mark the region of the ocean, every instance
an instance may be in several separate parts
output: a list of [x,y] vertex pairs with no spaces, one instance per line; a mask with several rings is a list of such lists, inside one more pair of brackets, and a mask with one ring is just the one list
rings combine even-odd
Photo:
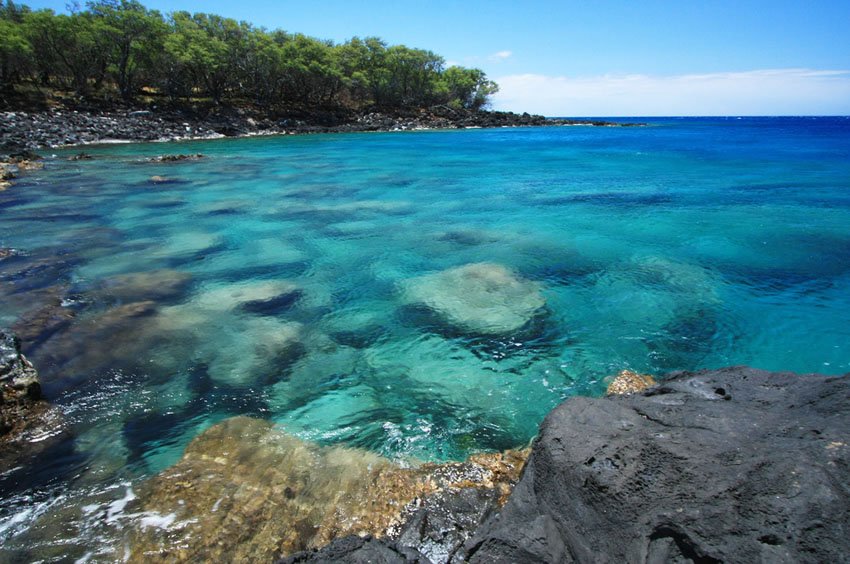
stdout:
[[[471,454],[525,446],[551,408],[572,395],[603,395],[609,378],[626,369],[663,378],[674,372],[745,364],[762,369],[839,374],[850,372],[850,118],[844,117],[638,118],[646,127],[553,127],[288,136],[84,147],[93,159],[68,161],[81,148],[50,151],[45,165],[0,194],[0,246],[14,252],[0,262],[0,326],[22,326],[24,351],[39,371],[45,396],[63,413],[65,435],[26,463],[0,471],[0,559],[83,558],[94,544],[116,543],[125,524],[116,516],[131,489],[177,462],[190,439],[216,423],[239,414],[264,419],[305,441],[361,448],[403,464],[464,459]],[[159,154],[204,154],[204,158],[180,162],[150,161]]]

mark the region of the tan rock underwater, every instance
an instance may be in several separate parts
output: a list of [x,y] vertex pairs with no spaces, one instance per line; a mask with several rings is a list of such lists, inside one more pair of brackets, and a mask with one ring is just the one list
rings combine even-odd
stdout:
[[461,463],[427,464],[406,468],[367,451],[334,446],[321,446],[299,440],[266,421],[242,416],[228,419],[208,429],[190,443],[181,461],[144,484],[130,509],[142,516],[128,533],[127,556],[130,562],[166,562],[208,561],[229,562],[265,561],[303,549],[320,547],[336,538],[352,534],[388,536],[427,494],[473,487],[497,489],[503,504],[518,478],[529,450],[474,455]]

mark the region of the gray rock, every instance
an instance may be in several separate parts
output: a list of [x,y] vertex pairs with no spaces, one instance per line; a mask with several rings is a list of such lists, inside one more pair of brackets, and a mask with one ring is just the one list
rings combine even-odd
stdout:
[[758,562],[843,561],[848,557],[850,517],[850,380],[846,377],[770,373],[743,367],[683,374],[639,395],[569,399],[545,419],[524,474],[500,515],[480,529],[466,547],[466,559],[475,562],[720,562]]
[[394,535],[397,546],[412,548],[434,563],[442,563],[449,562],[484,520],[499,509],[499,491],[492,488],[479,487],[454,490],[444,490],[426,497],[422,500],[421,505],[405,522],[398,535]]
[[316,563],[335,563],[342,562],[354,564],[425,564],[429,561],[413,550],[403,548],[391,543],[368,536],[364,537],[349,536],[337,540],[318,551],[309,551],[301,552],[281,560],[276,564],[293,564],[305,562]]
[[[543,423],[522,476],[504,508],[479,527],[463,548],[449,556],[451,562],[780,562],[846,562],[850,544],[850,378],[768,372],[742,367],[680,374],[640,394],[599,398],[573,397],[555,409]],[[442,556],[428,547],[429,541],[458,538],[452,533],[476,525],[467,519],[476,512],[444,513],[445,506],[425,504],[406,521],[399,536],[382,540],[340,539],[317,552],[295,555],[287,562],[404,562],[405,549],[420,557]]]
[[10,333],[0,330],[0,441],[11,440],[12,436],[26,428],[36,412],[40,411],[42,395],[37,373],[33,366],[20,352],[20,341]]

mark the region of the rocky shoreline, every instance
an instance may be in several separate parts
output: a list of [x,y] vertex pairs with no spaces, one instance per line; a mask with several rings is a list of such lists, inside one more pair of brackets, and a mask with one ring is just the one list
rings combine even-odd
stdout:
[[561,404],[544,420],[520,479],[506,504],[471,532],[463,546],[451,545],[435,552],[443,531],[462,527],[442,513],[431,514],[425,504],[405,536],[378,538],[368,536],[340,538],[322,549],[294,554],[281,562],[554,562],[844,562],[850,548],[846,532],[850,523],[850,382],[849,378],[765,372],[742,366],[712,371],[679,374],[641,393],[600,398],[574,397]]
[[408,111],[327,112],[297,113],[280,117],[269,117],[254,111],[230,109],[204,113],[190,111],[137,109],[92,110],[54,109],[33,112],[21,111],[0,112],[0,154],[12,154],[27,150],[123,141],[128,142],[164,141],[262,135],[420,130],[425,129],[515,127],[526,126],[563,125],[613,126],[630,125],[599,121],[560,119],[548,119],[544,116],[506,112],[457,110],[444,106]]
[[[658,384],[650,377],[623,370],[610,384],[606,398],[571,397],[546,417],[530,450],[474,455],[464,462],[401,467],[368,451],[303,442],[262,420],[241,416],[225,420],[195,437],[179,462],[139,486],[139,497],[128,498],[128,510],[141,516],[168,516],[176,527],[129,526],[123,545],[125,562],[220,560],[303,562],[445,563],[450,562],[730,562],[747,561],[796,562],[843,561],[850,547],[846,534],[850,519],[850,378],[769,372],[743,367],[674,374]],[[22,356],[18,339],[0,331],[0,460],[7,466],[43,442],[32,435],[50,436],[62,431],[62,420],[42,397],[34,367]]]

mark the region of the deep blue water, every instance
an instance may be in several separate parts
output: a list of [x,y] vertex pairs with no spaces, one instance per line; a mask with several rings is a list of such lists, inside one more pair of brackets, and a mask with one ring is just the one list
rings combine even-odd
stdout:
[[[63,410],[71,437],[34,464],[0,472],[0,539],[8,546],[58,543],[52,515],[143,479],[174,463],[191,437],[215,422],[238,413],[268,418],[305,439],[363,447],[397,459],[443,460],[525,444],[549,410],[571,394],[602,394],[606,378],[628,368],[662,377],[674,371],[744,364],[766,369],[841,374],[850,370],[850,118],[647,118],[648,127],[618,128],[561,127],[276,137],[86,148],[94,160],[67,162],[78,149],[61,151],[0,196],[0,244],[19,253],[0,262],[0,324],[7,326],[41,308],[49,322],[24,341],[26,351],[41,372],[46,395]],[[154,154],[201,153],[205,159],[179,163],[147,163]],[[127,287],[126,274],[151,272],[153,282]]]

